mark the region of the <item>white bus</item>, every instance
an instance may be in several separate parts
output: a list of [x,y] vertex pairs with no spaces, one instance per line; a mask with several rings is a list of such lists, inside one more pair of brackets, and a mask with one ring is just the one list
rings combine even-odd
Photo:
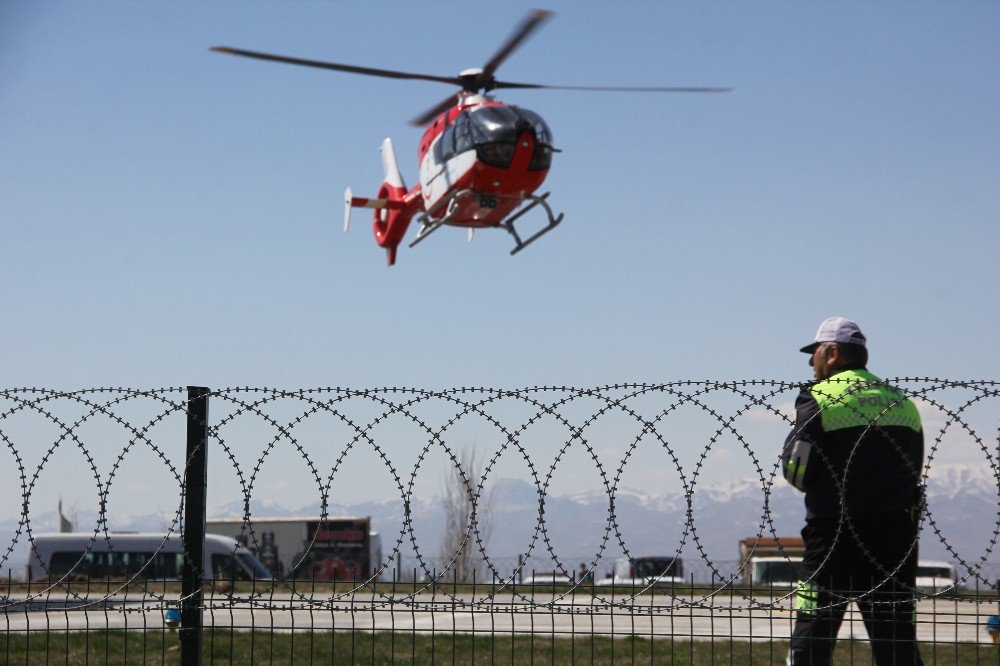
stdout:
[[[27,569],[28,579],[59,579],[80,580],[103,579],[181,580],[183,568],[183,545],[181,536],[177,534],[165,535],[161,533],[112,533],[107,537],[103,534],[96,536],[92,533],[54,533],[35,535]],[[272,578],[270,571],[255,558],[252,552],[230,537],[205,534],[202,579],[230,580],[267,580]]]

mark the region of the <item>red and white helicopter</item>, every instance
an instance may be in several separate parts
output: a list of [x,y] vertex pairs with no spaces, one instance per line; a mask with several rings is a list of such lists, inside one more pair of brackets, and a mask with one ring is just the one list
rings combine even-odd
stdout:
[[[535,9],[482,68],[468,69],[453,77],[411,73],[296,58],[220,46],[212,47],[213,51],[278,62],[388,78],[427,80],[460,86],[457,98],[450,96],[411,122],[416,126],[428,125],[418,146],[419,184],[408,190],[399,171],[391,140],[387,137],[381,146],[384,180],[375,198],[354,197],[349,187],[345,193],[345,233],[349,227],[351,207],[374,208],[374,233],[377,244],[386,249],[389,266],[395,263],[396,251],[415,215],[420,225],[411,247],[444,225],[468,228],[470,241],[475,228],[502,228],[511,234],[515,243],[512,256],[561,223],[564,215],[555,216],[546,200],[550,193],[535,194],[547,176],[555,149],[550,129],[540,115],[523,108],[503,103],[484,93],[497,89],[548,89],[635,92],[727,92],[728,88],[688,87],[622,87],[558,86],[497,81],[494,76],[496,69],[539,25],[551,16],[551,12]],[[536,206],[541,206],[547,216],[547,225],[523,240],[513,223]]]

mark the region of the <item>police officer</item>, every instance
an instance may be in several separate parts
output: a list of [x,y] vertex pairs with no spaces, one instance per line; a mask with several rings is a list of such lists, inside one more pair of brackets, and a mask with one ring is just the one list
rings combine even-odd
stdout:
[[800,349],[809,355],[816,381],[805,386],[796,399],[796,423],[785,443],[781,462],[786,479],[805,494],[806,524],[801,533],[806,547],[796,597],[796,618],[788,661],[792,665],[830,665],[838,631],[848,602],[856,601],[868,633],[876,665],[922,664],[916,644],[913,595],[918,551],[921,465],[923,458],[923,435],[919,414],[910,399],[866,370],[868,355],[866,339],[855,322],[838,316],[823,321],[812,343]]

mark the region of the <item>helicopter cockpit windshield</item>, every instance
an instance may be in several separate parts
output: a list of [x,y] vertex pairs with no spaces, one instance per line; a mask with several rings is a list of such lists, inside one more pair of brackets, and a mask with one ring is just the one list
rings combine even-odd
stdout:
[[477,106],[460,113],[443,133],[436,147],[440,149],[439,159],[446,160],[454,155],[475,149],[479,160],[492,166],[505,168],[509,166],[514,154],[517,139],[523,131],[530,131],[535,137],[535,147],[528,169],[534,172],[550,168],[553,150],[551,131],[543,119],[532,111],[513,106]]

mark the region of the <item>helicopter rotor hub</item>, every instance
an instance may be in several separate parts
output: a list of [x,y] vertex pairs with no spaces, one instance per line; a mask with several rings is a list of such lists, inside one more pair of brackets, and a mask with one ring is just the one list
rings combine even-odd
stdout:
[[464,91],[470,93],[476,93],[483,89],[488,89],[492,81],[493,77],[491,76],[489,81],[484,81],[483,76],[484,72],[482,68],[469,68],[459,73],[457,77]]

